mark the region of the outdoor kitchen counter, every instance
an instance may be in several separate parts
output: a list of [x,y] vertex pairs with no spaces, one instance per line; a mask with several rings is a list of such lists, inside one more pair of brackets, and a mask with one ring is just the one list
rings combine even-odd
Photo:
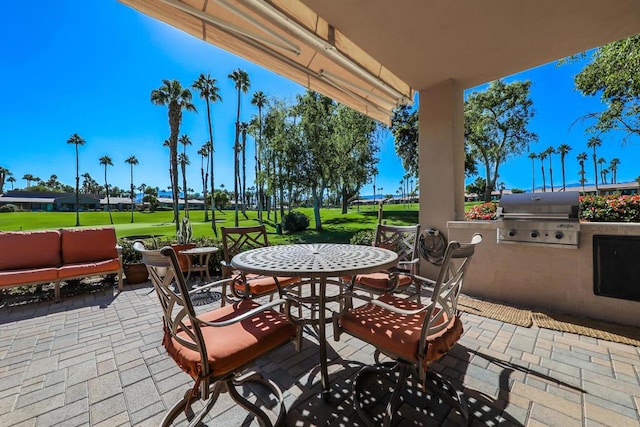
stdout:
[[[470,295],[534,309],[547,310],[640,327],[640,302],[595,295],[594,290],[594,274],[593,235],[640,237],[640,224],[624,223],[595,223],[581,222],[579,247],[575,249],[542,247],[526,245],[513,245],[497,244],[497,221],[451,221],[447,224],[449,240],[468,241],[475,232],[484,236],[483,244],[477,250],[462,292]],[[640,286],[640,278],[636,279],[625,286]]]

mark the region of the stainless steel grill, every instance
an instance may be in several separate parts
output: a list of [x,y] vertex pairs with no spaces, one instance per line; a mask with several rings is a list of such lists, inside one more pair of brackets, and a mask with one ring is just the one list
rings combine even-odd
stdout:
[[577,249],[579,245],[579,233],[580,229],[579,214],[579,192],[573,191],[566,192],[534,193],[507,194],[502,196],[498,209],[498,215],[497,242],[503,244],[520,244]]

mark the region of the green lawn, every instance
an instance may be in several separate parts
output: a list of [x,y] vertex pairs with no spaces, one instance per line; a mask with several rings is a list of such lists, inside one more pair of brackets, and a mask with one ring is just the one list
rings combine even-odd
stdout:
[[[310,230],[289,235],[276,235],[273,217],[264,221],[270,236],[270,240],[274,243],[301,242],[348,242],[352,235],[361,230],[374,229],[377,222],[377,207],[370,206],[350,209],[348,214],[342,215],[340,209],[321,209],[323,232],[314,231],[313,212],[311,208],[296,209],[304,213],[310,220]],[[172,211],[134,213],[134,221],[132,225],[130,212],[112,212],[117,237],[140,236],[164,236],[170,238],[175,237],[175,227],[172,221]],[[75,212],[15,212],[0,214],[0,231],[36,230],[75,227]],[[391,205],[385,206],[383,218],[388,224],[414,224],[418,222],[418,204],[409,206],[399,205]],[[190,211],[194,237],[214,237],[210,222],[204,222],[204,211]],[[108,212],[80,212],[80,226],[106,226],[110,225]],[[216,213],[217,226],[234,226],[234,212],[230,210]],[[239,212],[239,222],[241,226],[259,224],[256,211],[247,211],[247,219]]]

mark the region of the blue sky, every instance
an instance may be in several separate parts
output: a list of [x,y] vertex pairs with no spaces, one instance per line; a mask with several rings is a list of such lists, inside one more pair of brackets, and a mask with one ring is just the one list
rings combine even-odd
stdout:
[[[141,162],[134,170],[136,184],[144,183],[165,189],[168,185],[168,150],[161,145],[169,133],[166,107],[155,106],[149,102],[150,91],[162,85],[162,79],[177,79],[189,87],[202,71],[217,79],[224,102],[213,105],[216,176],[216,186],[233,187],[232,146],[235,115],[235,90],[227,75],[237,67],[247,71],[251,81],[251,91],[243,97],[241,119],[247,121],[257,111],[250,103],[251,94],[257,90],[293,101],[304,89],[299,85],[144,15],[114,0],[98,1],[62,0],[54,2],[39,0],[37,6],[26,7],[20,2],[7,2],[0,18],[0,43],[4,66],[0,68],[0,77],[4,83],[4,94],[0,109],[1,138],[0,165],[14,172],[17,187],[25,186],[22,176],[28,172],[45,180],[54,173],[62,183],[73,185],[75,173],[74,147],[65,143],[71,134],[78,133],[87,141],[80,149],[80,174],[88,172],[99,182],[103,182],[103,169],[97,159],[108,154],[115,164],[108,171],[110,184],[125,188],[129,185],[129,167],[123,161],[134,154]],[[567,182],[578,182],[578,166],[575,156],[586,149],[587,136],[581,124],[571,125],[580,115],[603,108],[597,99],[583,97],[573,89],[573,77],[585,64],[579,63],[558,67],[548,64],[505,79],[533,80],[531,95],[537,115],[529,126],[541,139],[530,148],[536,152],[565,142],[573,147],[567,158]],[[185,113],[180,133],[188,134],[195,145],[188,148],[191,164],[188,174],[188,185],[200,192],[200,161],[196,151],[207,139],[205,105],[194,92],[194,101],[200,113]],[[619,158],[618,181],[632,180],[640,174],[636,159],[640,153],[640,144],[636,138],[623,146],[620,142],[621,135],[604,135],[598,155],[606,159]],[[395,192],[404,173],[401,162],[395,154],[392,137],[388,133],[380,142],[378,187],[386,194]],[[508,187],[531,188],[531,161],[524,155],[510,160],[501,167],[501,180]],[[554,183],[561,183],[559,156],[554,157]],[[372,186],[367,184],[361,193],[370,195]],[[587,180],[593,181],[593,170],[587,169]],[[535,173],[540,184],[539,161]],[[251,148],[247,158],[254,157]]]

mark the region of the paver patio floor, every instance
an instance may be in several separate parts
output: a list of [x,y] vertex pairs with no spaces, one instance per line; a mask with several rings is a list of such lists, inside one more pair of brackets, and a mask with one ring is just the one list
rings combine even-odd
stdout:
[[[166,354],[161,344],[161,311],[150,283],[127,287],[120,295],[110,290],[100,293],[64,298],[61,303],[45,302],[0,308],[0,426],[92,425],[101,426],[157,426],[168,408],[181,397],[192,382]],[[640,426],[640,348],[536,327],[524,328],[464,313],[465,333],[458,345],[432,368],[462,387],[473,415],[472,425],[581,426]],[[259,367],[266,376],[275,380],[285,394],[288,426],[340,426],[363,425],[353,409],[351,383],[360,366],[373,362],[373,347],[344,334],[338,343],[332,339],[332,328],[328,326],[331,387],[332,395],[328,403],[320,398],[317,343],[313,330],[307,330],[301,352],[295,352],[292,343],[259,360]],[[409,414],[399,425],[460,425],[463,417],[442,403],[429,398],[430,406],[424,413]],[[205,421],[211,426],[258,424],[224,394]]]

